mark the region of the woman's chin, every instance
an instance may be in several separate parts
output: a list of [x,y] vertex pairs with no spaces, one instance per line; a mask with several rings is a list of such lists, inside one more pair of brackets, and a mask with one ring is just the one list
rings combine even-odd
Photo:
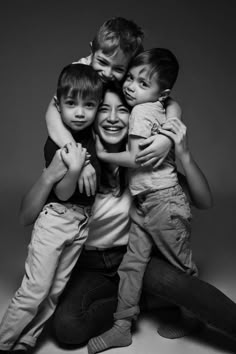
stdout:
[[100,137],[103,141],[105,144],[110,145],[116,145],[122,143],[123,141],[126,137],[126,133],[119,131],[120,132],[115,132],[103,131],[100,135]]

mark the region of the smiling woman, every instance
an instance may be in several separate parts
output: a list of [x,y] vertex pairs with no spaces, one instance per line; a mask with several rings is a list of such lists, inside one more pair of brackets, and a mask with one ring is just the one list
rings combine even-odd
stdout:
[[[107,88],[104,98],[103,102],[98,110],[95,126],[95,130],[104,144],[107,150],[113,150],[119,151],[121,147],[123,147],[127,139],[128,129],[128,122],[130,113],[130,109],[123,97],[121,93],[121,89],[114,86],[110,84]],[[120,95],[117,94],[120,90]]]

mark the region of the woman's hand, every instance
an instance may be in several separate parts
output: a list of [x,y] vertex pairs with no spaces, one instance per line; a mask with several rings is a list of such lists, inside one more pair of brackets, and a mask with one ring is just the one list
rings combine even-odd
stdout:
[[164,160],[168,154],[172,144],[171,140],[165,136],[160,134],[157,134],[143,140],[139,145],[139,146],[142,150],[137,154],[136,158],[136,162],[142,165],[143,166],[148,166],[152,165],[154,169],[155,168],[156,168],[161,165],[161,164]]
[[178,117],[172,117],[174,118],[169,118],[159,131],[167,136],[174,141],[175,153],[176,157],[180,159],[180,160],[189,153],[188,141],[187,136],[187,128],[184,123],[177,118]]
[[44,174],[46,179],[53,184],[57,183],[59,181],[63,178],[66,173],[68,169],[63,160],[61,155],[62,149],[58,149],[55,154],[51,162],[48,167],[44,169]]
[[58,149],[55,154],[51,162],[47,168],[45,168],[43,172],[39,178],[30,189],[27,193],[22,200],[19,213],[20,221],[23,225],[30,225],[35,221],[46,202],[50,192],[53,186],[58,182],[63,179],[68,170],[68,169],[61,157],[61,153],[62,149]]

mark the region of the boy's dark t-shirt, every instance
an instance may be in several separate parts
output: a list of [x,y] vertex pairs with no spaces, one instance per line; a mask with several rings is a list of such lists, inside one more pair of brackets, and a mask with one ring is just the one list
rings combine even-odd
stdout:
[[[96,155],[96,151],[95,144],[92,133],[92,128],[88,127],[80,132],[71,132],[76,142],[80,143],[83,147],[87,149],[87,152],[91,155],[90,160],[91,165],[93,166],[96,172],[97,184],[98,185],[100,178],[100,165],[98,159]],[[51,202],[66,203],[70,203],[78,205],[87,206],[92,205],[96,196],[87,197],[85,190],[82,194],[79,191],[78,185],[77,184],[74,194],[66,201],[61,201],[56,195],[53,190],[51,192],[47,200],[46,204]],[[49,136],[44,147],[44,155],[45,159],[46,167],[50,164],[56,152],[59,148]]]

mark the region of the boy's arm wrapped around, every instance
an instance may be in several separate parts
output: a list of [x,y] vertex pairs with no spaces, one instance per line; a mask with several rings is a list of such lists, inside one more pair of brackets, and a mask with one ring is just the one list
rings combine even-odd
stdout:
[[54,98],[53,98],[50,103],[47,109],[46,114],[46,123],[49,135],[56,144],[61,147],[70,142],[75,142],[75,141],[71,133],[67,128],[63,122],[61,118],[61,116],[58,110],[57,105]]

